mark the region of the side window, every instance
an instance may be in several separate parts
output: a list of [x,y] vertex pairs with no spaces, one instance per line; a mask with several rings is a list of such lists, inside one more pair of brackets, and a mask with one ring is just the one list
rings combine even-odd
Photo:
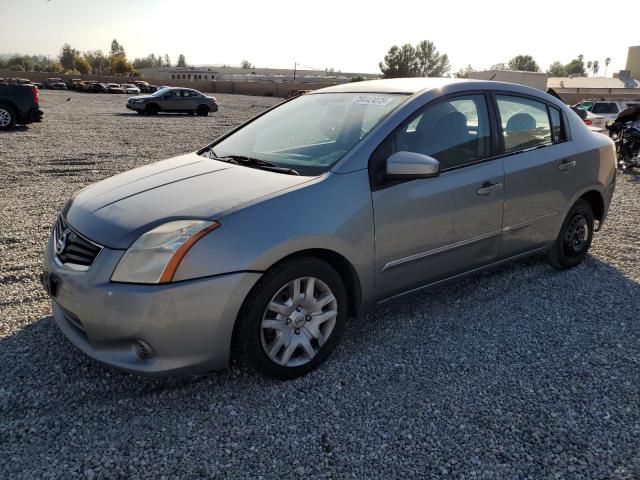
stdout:
[[591,110],[593,114],[614,114],[618,113],[618,109],[615,103],[607,102],[599,102],[594,105],[592,110]]
[[550,143],[552,141],[549,117],[545,103],[525,98],[499,95],[496,98],[501,121],[505,148],[505,152],[508,153],[531,148]]
[[566,136],[563,125],[561,112],[555,107],[549,106],[549,110],[550,114],[552,130],[553,140],[554,143],[562,142],[566,141]]
[[488,157],[490,153],[490,124],[485,97],[481,95],[470,95],[439,102],[434,105],[429,106],[421,112],[405,121],[397,131],[387,141],[391,141],[391,149],[387,148],[387,152],[408,151],[415,152],[431,156],[440,162],[442,170],[456,167]]

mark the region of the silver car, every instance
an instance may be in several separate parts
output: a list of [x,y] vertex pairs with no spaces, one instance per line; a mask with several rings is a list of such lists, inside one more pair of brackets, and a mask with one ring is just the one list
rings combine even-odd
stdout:
[[149,115],[155,115],[161,112],[183,113],[194,114],[201,116],[208,116],[210,113],[217,112],[219,107],[215,97],[208,96],[194,89],[183,88],[163,87],[149,95],[133,96],[128,98],[125,107],[140,114]]
[[55,321],[68,338],[86,354],[109,365],[147,374],[174,374],[226,367],[232,354],[272,377],[291,378],[304,374],[322,363],[338,343],[348,318],[360,316],[382,302],[535,253],[546,252],[552,265],[562,270],[575,266],[585,258],[595,231],[602,227],[614,189],[616,157],[612,140],[590,131],[570,108],[548,94],[523,86],[494,82],[425,78],[370,81],[330,87],[287,101],[245,123],[199,151],[129,171],[83,189],[67,203],[54,225],[45,254],[43,282],[51,297]]

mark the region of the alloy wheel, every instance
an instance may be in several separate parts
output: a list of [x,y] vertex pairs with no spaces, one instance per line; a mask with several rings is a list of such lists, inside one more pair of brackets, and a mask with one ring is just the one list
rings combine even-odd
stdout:
[[338,304],[335,296],[327,284],[316,277],[302,277],[292,280],[280,288],[267,305],[262,318],[261,327],[261,341],[264,352],[272,361],[281,366],[294,367],[306,364],[314,358],[333,332],[338,314]]
[[0,108],[0,128],[4,128],[8,126],[11,122],[12,117],[11,116],[10,112],[2,108]]

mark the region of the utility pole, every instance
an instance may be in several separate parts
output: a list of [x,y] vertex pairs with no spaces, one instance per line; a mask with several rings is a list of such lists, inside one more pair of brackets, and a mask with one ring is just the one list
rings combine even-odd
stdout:
[[296,78],[297,68],[297,62],[294,62],[294,71],[293,80],[295,83]]

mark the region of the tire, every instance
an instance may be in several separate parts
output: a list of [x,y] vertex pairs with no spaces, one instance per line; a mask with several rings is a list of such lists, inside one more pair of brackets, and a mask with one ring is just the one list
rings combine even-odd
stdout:
[[159,106],[153,103],[148,105],[145,108],[145,114],[150,115],[154,115],[158,114],[159,110]]
[[204,116],[204,117],[208,116],[209,112],[209,108],[208,107],[204,105],[200,105],[196,110],[196,114],[199,116]]
[[587,254],[592,241],[594,229],[594,215],[591,207],[585,200],[578,200],[571,209],[567,215],[557,238],[551,250],[548,255],[548,260],[551,265],[557,269],[564,270],[575,267],[583,261]]
[[16,116],[15,112],[10,106],[0,105],[0,130],[10,130],[14,128],[16,124]]
[[[327,358],[338,343],[346,324],[348,307],[347,293],[341,277],[329,264],[315,257],[301,257],[280,264],[267,271],[249,293],[239,313],[234,332],[234,352],[242,362],[269,376],[284,380],[300,377],[316,368]],[[313,278],[313,300],[308,302],[306,291],[310,283]],[[298,287],[297,303],[293,301],[296,283]]]

